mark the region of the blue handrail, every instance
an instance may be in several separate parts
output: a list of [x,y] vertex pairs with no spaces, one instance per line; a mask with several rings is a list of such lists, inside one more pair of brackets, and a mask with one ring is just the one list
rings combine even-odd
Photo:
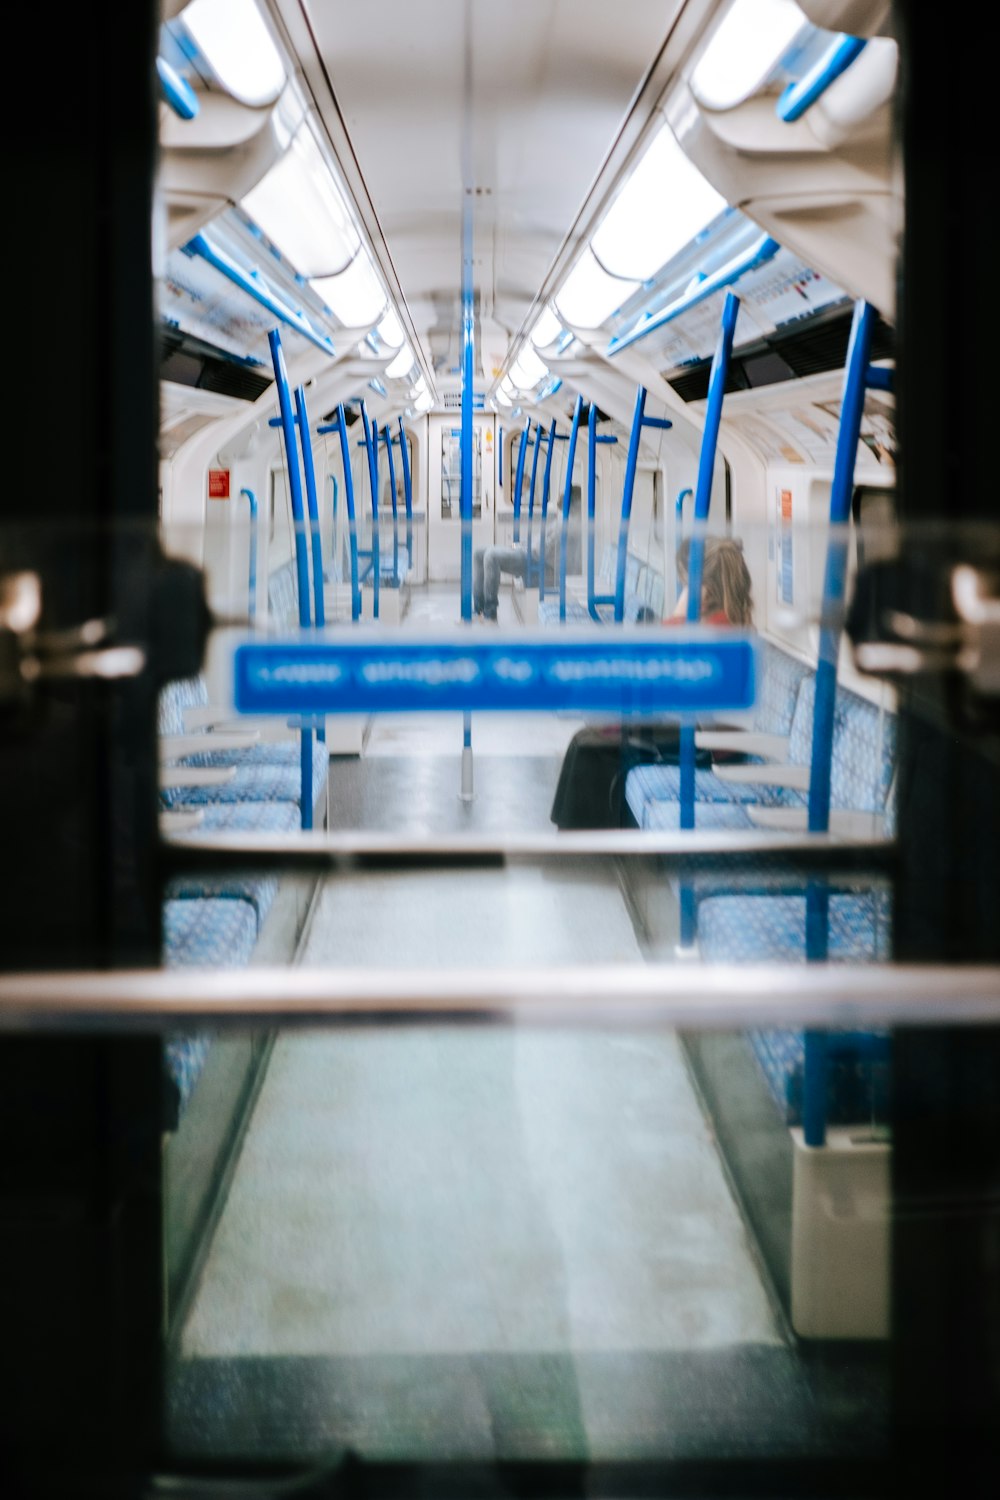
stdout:
[[607,346],[606,355],[612,356],[671,321],[716,292],[730,286],[750,271],[772,259],[782,246],[770,236],[764,235],[747,250],[712,274],[703,278],[697,285],[656,314],[644,317],[627,333],[612,339]]
[[365,402],[362,398],[359,403],[363,425],[364,435],[363,443],[366,449],[371,497],[372,528],[370,553],[365,554],[371,558],[372,572],[373,604],[373,619],[379,619],[380,583],[380,540],[379,535],[377,454],[372,435],[372,427]]
[[597,436],[596,429],[597,408],[592,400],[588,415],[588,477],[587,500],[587,598],[589,615],[597,622],[601,622],[599,605],[615,604],[616,592],[609,595],[597,595],[596,590],[595,565],[596,523],[596,450],[598,443],[617,444],[617,438],[612,435]]
[[567,602],[566,591],[566,582],[569,522],[572,496],[572,482],[575,459],[575,452],[583,400],[582,394],[578,394],[575,405],[570,435],[563,503],[561,532],[560,537],[560,621],[565,623]]
[[157,57],[156,64],[162,95],[165,101],[182,120],[190,120],[196,117],[199,112],[200,106],[198,98],[190,84],[168,63],[161,57]]
[[[720,333],[711,367],[706,417],[700,450],[694,511],[694,527],[689,551],[687,621],[696,625],[700,617],[704,546],[704,526],[709,516],[712,485],[724,394],[739,308],[739,298],[729,290],[724,304]],[[680,828],[694,829],[695,753],[695,727],[684,723],[680,731]],[[682,887],[682,903],[681,918],[683,946],[691,946],[694,935],[693,889]]]
[[399,566],[398,507],[396,491],[395,465],[392,450],[392,437],[387,423],[383,430],[383,440],[386,447],[389,471],[391,502],[393,522],[393,581],[395,588],[400,586]]
[[248,603],[248,616],[252,622],[256,616],[257,566],[258,526],[258,505],[255,493],[244,486],[239,492],[247,498],[250,512]]
[[325,625],[321,531],[312,451],[304,387],[298,386],[294,393],[297,421],[305,482],[306,501],[308,507],[315,621],[318,628]]
[[545,435],[540,424],[536,424],[529,489],[525,584],[530,587],[534,579],[532,551],[532,536],[538,463]]
[[557,419],[553,419],[549,430],[542,490],[540,539],[537,578],[540,602],[545,596],[546,570],[546,534],[547,516],[550,494],[551,469],[557,433]]
[[337,408],[337,416],[333,422],[319,426],[316,432],[323,434],[333,431],[338,431],[345,478],[345,492],[348,517],[349,551],[351,578],[352,620],[357,621],[361,615],[361,598],[359,568],[359,557],[353,479],[344,404],[340,403]]
[[399,442],[404,484],[404,499],[406,519],[406,540],[407,554],[409,565],[413,567],[413,532],[412,487],[408,445],[401,415],[398,419],[399,431]]
[[648,393],[645,388],[640,386],[637,393],[625,473],[617,546],[615,584],[614,617],[616,623],[623,623],[628,547],[628,536],[642,428],[647,427],[668,430],[674,425],[669,419],[645,416],[645,405]]
[[204,234],[198,234],[183,247],[185,252],[203,258],[278,318],[331,356],[337,354],[334,345],[328,337],[317,334],[303,314],[288,307],[259,278],[259,273],[245,271]]
[[[304,522],[304,513],[295,434],[295,415],[292,408],[283,352],[278,329],[272,329],[268,335],[279,401],[280,419],[286,454],[294,528],[298,593],[298,609],[300,628],[310,628],[308,563]],[[300,823],[304,830],[311,829],[313,820],[312,793],[312,730],[302,726],[300,730]]]
[[867,39],[838,35],[812,68],[800,79],[788,84],[776,103],[776,115],[784,122],[791,123],[799,120],[826,90],[856,59],[867,45]]
[[521,434],[519,446],[514,492],[512,497],[513,509],[513,528],[512,539],[515,544],[520,541],[520,522],[521,500],[526,452],[531,426],[530,416]]

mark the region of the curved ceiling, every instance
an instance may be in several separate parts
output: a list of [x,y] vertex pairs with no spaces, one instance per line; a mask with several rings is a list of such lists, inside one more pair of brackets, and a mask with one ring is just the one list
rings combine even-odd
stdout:
[[272,9],[292,38],[310,90],[388,277],[432,366],[439,392],[458,382],[462,343],[462,248],[465,211],[471,210],[477,380],[492,381],[513,337],[520,331],[556,258],[574,241],[581,208],[614,152],[640,129],[653,103],[648,85],[683,0],[501,0],[383,0],[371,15],[347,0],[272,0]]

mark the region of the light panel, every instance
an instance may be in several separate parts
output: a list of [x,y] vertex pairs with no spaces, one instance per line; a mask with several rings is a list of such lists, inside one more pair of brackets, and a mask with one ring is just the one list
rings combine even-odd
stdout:
[[386,308],[387,298],[385,291],[378,279],[365,249],[361,247],[348,267],[338,275],[311,279],[311,284],[341,322],[350,327],[373,325],[380,319]]
[[643,282],[650,278],[727,207],[726,202],[682,151],[669,126],[662,126],[592,238],[591,247],[603,267],[614,275]]
[[283,61],[253,0],[192,0],[179,18],[221,85],[232,97],[245,104],[256,107],[274,102],[284,86],[286,75]]
[[583,328],[598,328],[640,285],[639,280],[623,280],[610,275],[604,270],[588,246],[554,299],[558,312],[572,325]]
[[283,156],[242,200],[242,207],[301,275],[307,279],[337,274],[345,269],[357,252],[361,242],[348,208],[308,124],[302,124]]
[[759,89],[801,29],[809,23],[794,0],[735,0],[698,62],[690,79],[691,90],[698,102],[708,109],[725,110],[740,104]]

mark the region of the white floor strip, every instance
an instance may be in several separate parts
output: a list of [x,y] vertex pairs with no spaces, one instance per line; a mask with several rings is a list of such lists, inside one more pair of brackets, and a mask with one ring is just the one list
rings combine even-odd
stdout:
[[[185,1355],[311,1355],[567,1350],[674,1350],[782,1340],[674,1036],[583,1033],[521,1034],[507,1027],[286,1035],[278,1042],[182,1344]],[[348,884],[330,882],[315,921],[306,962],[361,961],[415,965],[519,960],[557,965],[569,958],[636,961],[640,954],[614,881],[583,872],[368,876]]]

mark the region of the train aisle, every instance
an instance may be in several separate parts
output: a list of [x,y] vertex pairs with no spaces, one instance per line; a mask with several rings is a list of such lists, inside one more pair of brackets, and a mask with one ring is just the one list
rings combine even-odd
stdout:
[[[168,1387],[170,1438],[179,1456],[332,1460],[347,1450],[371,1459],[614,1459],[812,1451],[845,1436],[823,1425],[844,1392],[817,1392],[775,1308],[674,1034],[439,1027],[290,1032],[278,1037],[199,1285],[182,1332]],[[307,965],[491,966],[514,962],[550,966],[555,988],[563,963],[643,961],[614,869],[594,859],[480,871],[369,872],[325,884],[300,961]],[[521,794],[495,828],[544,827],[563,745],[575,724],[533,722],[473,732],[486,745],[471,806],[459,800],[454,726],[415,721],[377,725],[362,759],[330,767],[354,789],[332,799],[361,826],[436,830],[490,825],[490,797],[511,791],[519,769]]]

